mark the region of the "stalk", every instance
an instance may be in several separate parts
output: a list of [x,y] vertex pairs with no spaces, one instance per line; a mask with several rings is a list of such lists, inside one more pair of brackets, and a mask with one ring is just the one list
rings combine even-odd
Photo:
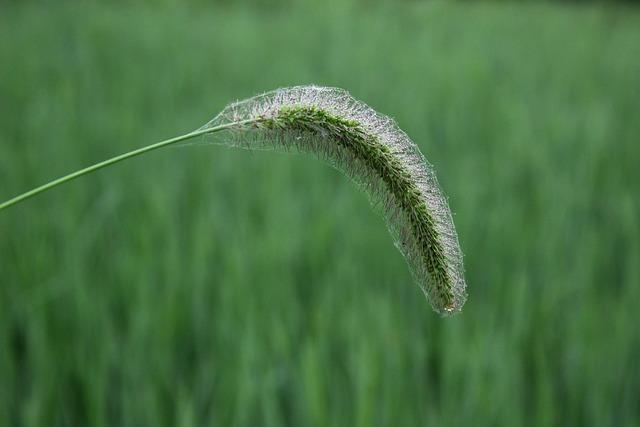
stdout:
[[256,120],[251,119],[223,124],[211,128],[201,129],[182,135],[152,144],[146,146],[114,157],[56,179],[10,199],[0,204],[0,211],[10,207],[51,189],[80,177],[97,171],[101,169],[131,158],[165,147],[190,139],[207,134],[213,133],[252,122]]

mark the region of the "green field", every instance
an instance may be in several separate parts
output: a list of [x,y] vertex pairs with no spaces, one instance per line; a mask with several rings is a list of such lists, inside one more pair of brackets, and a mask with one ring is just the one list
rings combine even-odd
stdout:
[[0,425],[197,426],[555,425],[639,426],[640,414],[640,9],[597,5],[400,3],[395,7],[333,4],[331,8],[202,7],[82,4],[0,4],[0,201],[55,177],[119,153],[200,127],[228,102],[282,86],[312,83],[343,87],[378,110],[394,117],[434,165],[449,200],[464,252],[469,299],[461,314],[446,320],[433,313],[366,197],[336,171],[309,156],[236,150],[207,145],[171,148],[123,163],[0,213]]

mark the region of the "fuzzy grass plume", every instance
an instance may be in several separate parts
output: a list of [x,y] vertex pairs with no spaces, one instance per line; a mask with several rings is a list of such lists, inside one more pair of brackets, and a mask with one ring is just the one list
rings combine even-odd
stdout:
[[124,154],[58,179],[1,204],[0,210],[75,178],[137,155],[196,137],[206,136],[205,140],[250,149],[273,149],[312,153],[346,174],[367,193],[373,205],[383,214],[396,245],[406,258],[412,274],[425,293],[433,308],[441,314],[448,315],[459,311],[466,299],[462,257],[452,219],[446,200],[442,194],[432,168],[414,143],[392,120],[353,98],[345,90],[313,86],[301,86],[277,90],[229,105],[211,121],[196,131]]

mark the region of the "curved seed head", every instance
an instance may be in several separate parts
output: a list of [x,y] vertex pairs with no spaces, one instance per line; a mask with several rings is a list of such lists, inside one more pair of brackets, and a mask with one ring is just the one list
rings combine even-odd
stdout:
[[313,153],[344,173],[357,183],[368,195],[375,208],[382,212],[397,247],[406,258],[412,274],[425,293],[435,311],[446,316],[460,310],[466,298],[462,256],[449,207],[440,189],[433,169],[410,138],[388,117],[377,112],[342,89],[313,86],[301,86],[272,91],[228,106],[202,129],[226,123],[243,122],[229,130],[221,141],[230,145],[254,149],[271,148]]

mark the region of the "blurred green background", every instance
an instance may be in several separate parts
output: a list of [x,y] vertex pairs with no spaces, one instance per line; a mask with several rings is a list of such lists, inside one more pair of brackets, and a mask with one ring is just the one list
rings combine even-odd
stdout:
[[87,177],[0,214],[0,425],[13,426],[57,425],[128,426],[276,426],[551,425],[640,426],[640,118],[640,10],[625,4],[352,2],[332,1],[322,4],[131,2],[0,3],[0,196],[3,200],[50,179],[124,151],[199,127],[230,101],[279,87],[312,83],[347,88],[356,97],[396,119],[434,165],[452,207],[464,252],[469,299],[461,315],[445,320],[433,313],[366,197],[337,172],[311,157],[203,146],[166,149]]

